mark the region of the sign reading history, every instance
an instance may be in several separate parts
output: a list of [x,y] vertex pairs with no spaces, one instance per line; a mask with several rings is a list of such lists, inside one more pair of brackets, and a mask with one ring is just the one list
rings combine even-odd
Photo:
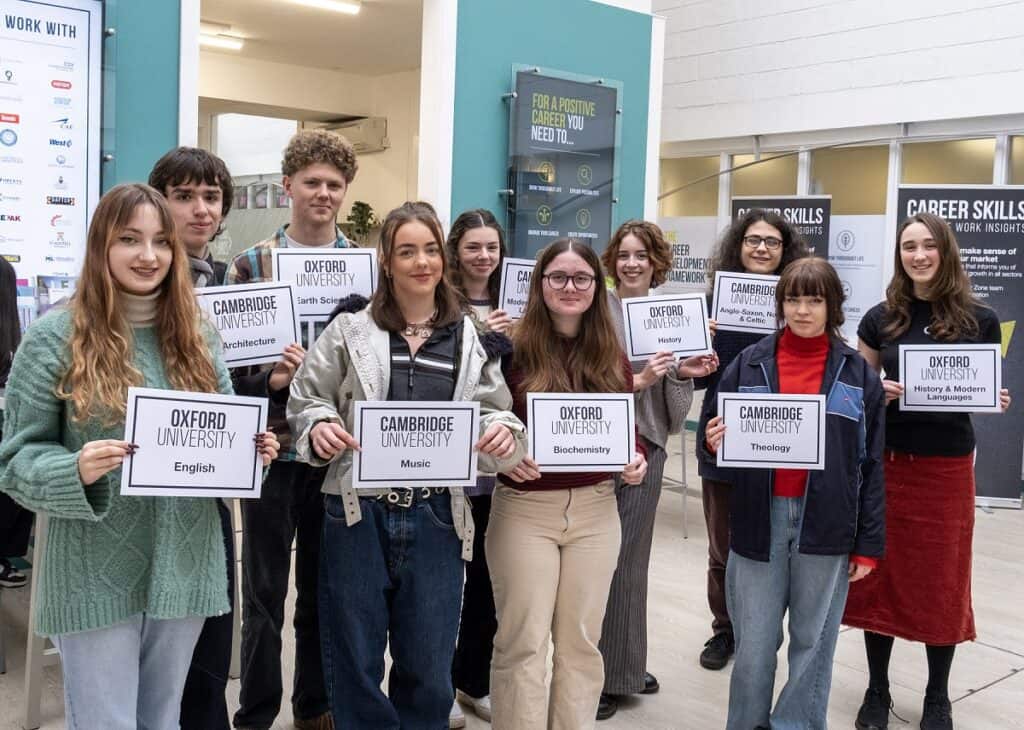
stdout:
[[775,291],[779,277],[772,275],[762,275],[717,271],[715,277],[711,318],[716,321],[718,330],[769,334],[777,331]]
[[[974,294],[997,314],[1002,324],[1002,386],[1018,397],[1024,390],[1024,353],[1021,348],[1021,334],[1016,331],[1024,320],[1024,249],[1020,248],[1024,229],[1024,186],[901,186],[898,192],[897,223],[919,212],[929,212],[947,219],[956,235],[963,265],[970,277]],[[989,504],[1020,507],[1021,503],[1021,481],[1024,476],[1024,410],[1015,405],[999,418],[982,416],[973,419],[977,445],[977,457],[975,467],[978,501]]]
[[821,470],[825,468],[826,397],[822,395],[810,395],[731,393],[718,392],[718,412],[726,429],[717,453],[717,465],[721,467],[740,468],[787,468]]
[[478,455],[474,447],[479,437],[479,402],[419,401],[398,403],[376,402],[355,402],[353,434],[361,448],[353,453],[353,487],[360,488],[435,487],[465,487],[476,485]]
[[732,216],[734,220],[743,216],[751,209],[758,208],[775,212],[793,225],[806,241],[812,253],[821,256],[826,256],[829,250],[829,237],[831,213],[831,196],[759,196],[755,197],[732,197]]
[[569,237],[600,246],[611,236],[618,90],[608,83],[590,83],[542,75],[534,71],[518,71],[516,75],[510,134],[510,181],[509,212],[513,255],[523,257],[532,256],[557,237]]
[[663,351],[671,352],[679,357],[709,353],[712,349],[711,339],[704,295],[695,293],[628,298],[621,301],[625,331],[626,355],[632,361],[644,361],[656,353]]
[[635,412],[634,399],[632,393],[588,394],[527,393],[527,401],[529,452],[541,472],[593,472],[620,471],[635,458]]
[[321,322],[327,320],[331,312],[341,299],[354,293],[369,298],[376,287],[376,253],[373,249],[341,248],[276,248],[272,250],[274,275],[277,281],[292,283],[295,293],[295,299],[300,320],[304,322]]
[[1001,385],[1001,353],[999,344],[955,345],[937,343],[933,345],[899,345],[900,373],[904,389],[899,402],[900,410],[915,411],[1000,413],[999,392]]
[[255,435],[266,431],[268,400],[262,398],[129,387],[124,440],[139,446],[134,455],[127,457],[122,468],[121,494],[140,496],[171,496],[245,498],[259,498],[263,477],[263,463],[254,441]]
[[100,193],[100,176],[102,3],[98,0],[55,0],[46,3],[23,0],[0,0],[0,215],[0,254],[13,264],[19,280],[26,282],[19,294],[23,320],[30,321],[36,314],[38,277],[76,277],[81,268],[89,219]]
[[532,273],[536,263],[533,259],[518,259],[505,257],[502,263],[501,281],[498,304],[498,309],[505,311],[512,320],[521,318],[525,310],[530,288]]
[[223,340],[225,363],[230,367],[254,365],[279,361],[288,344],[301,342],[298,315],[295,306],[291,284],[272,282],[200,288],[195,292],[200,308],[204,310]]

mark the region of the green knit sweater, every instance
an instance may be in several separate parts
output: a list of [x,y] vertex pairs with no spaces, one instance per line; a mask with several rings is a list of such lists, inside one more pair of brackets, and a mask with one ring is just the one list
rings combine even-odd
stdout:
[[[67,344],[71,328],[70,312],[60,309],[40,319],[29,328],[15,356],[6,391],[6,416],[0,452],[0,488],[28,509],[50,515],[49,532],[36,607],[36,631],[43,636],[109,627],[141,612],[162,619],[223,614],[229,610],[224,546],[215,499],[120,496],[120,467],[88,487],[81,483],[77,465],[80,448],[91,440],[124,438],[124,422],[108,427],[94,420],[76,424],[70,417],[71,408],[53,394],[69,359]],[[154,328],[134,329],[134,365],[142,372],[146,388],[171,388],[165,375]],[[220,392],[232,393],[231,381],[217,348],[213,348]]]

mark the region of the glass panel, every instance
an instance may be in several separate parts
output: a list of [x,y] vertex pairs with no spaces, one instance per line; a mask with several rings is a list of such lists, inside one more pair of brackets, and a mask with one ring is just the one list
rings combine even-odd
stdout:
[[1024,137],[1020,136],[1011,137],[1010,166],[1009,182],[1012,184],[1024,184]]
[[[732,173],[732,192],[733,197],[744,196],[789,195],[797,193],[797,174],[798,160],[795,154],[782,157],[775,155],[763,155],[760,162]],[[733,168],[754,162],[754,155],[734,155],[733,160]]]
[[817,195],[828,194],[832,196],[832,215],[860,215],[885,214],[889,150],[888,146],[872,146],[817,150],[812,153],[811,193]]
[[[706,157],[661,159],[660,168],[660,189],[663,194],[686,186],[662,199],[659,203],[659,215],[663,217],[696,216],[717,216],[719,180],[719,156]],[[695,184],[688,184],[702,178],[709,178]]]
[[993,180],[995,138],[933,142],[909,143],[903,146],[902,184],[991,184]]

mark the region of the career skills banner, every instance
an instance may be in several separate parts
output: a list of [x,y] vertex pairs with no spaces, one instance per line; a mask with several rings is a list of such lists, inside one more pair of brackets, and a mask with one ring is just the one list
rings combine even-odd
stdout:
[[526,308],[533,270],[536,262],[532,259],[504,258],[502,264],[501,279],[498,308],[504,310],[512,320],[521,318]]
[[290,343],[301,343],[298,315],[295,305],[291,283],[261,283],[202,288],[195,291],[198,303],[220,334],[223,343],[226,365],[235,367],[275,362],[281,359],[283,351]]
[[718,412],[727,428],[717,453],[717,466],[731,468],[789,468],[815,470],[823,470],[825,465],[825,395],[760,394],[750,393],[720,393],[718,395]]
[[719,330],[769,334],[777,331],[775,291],[779,276],[724,272],[718,271],[715,275],[711,318],[715,320]]
[[478,453],[473,447],[479,437],[479,402],[417,401],[398,404],[383,402],[355,402],[353,434],[362,447],[353,454],[353,487],[360,488],[431,487],[466,487],[476,485]]
[[301,322],[326,321],[336,305],[343,298],[352,294],[357,294],[369,298],[373,293],[376,283],[376,255],[373,249],[315,249],[277,248],[272,250],[274,277],[279,281],[293,284],[298,312]]
[[632,394],[569,394],[527,393],[527,400],[529,451],[541,472],[564,472],[568,471],[589,472],[619,471],[636,457],[634,400]]
[[736,220],[744,215],[751,209],[758,208],[774,212],[793,225],[806,241],[812,253],[821,256],[828,256],[831,219],[831,196],[781,196],[747,197],[742,196],[732,198],[732,219]]
[[121,495],[158,496],[259,498],[262,481],[262,459],[256,448],[253,436],[266,430],[268,400],[261,398],[131,387],[128,395],[124,440],[138,445],[138,451],[126,459],[122,468]]
[[898,193],[897,222],[919,212],[930,212],[947,219],[956,234],[963,264],[970,277],[974,294],[997,314],[1002,325],[1002,384],[1018,401],[1005,414],[972,418],[978,447],[975,469],[978,501],[985,504],[1016,506],[1021,505],[1021,481],[1024,476],[1024,408],[1017,407],[1024,392],[1024,358],[1018,324],[1024,320],[1024,271],[1020,247],[1024,234],[1024,186],[991,186],[901,186]]

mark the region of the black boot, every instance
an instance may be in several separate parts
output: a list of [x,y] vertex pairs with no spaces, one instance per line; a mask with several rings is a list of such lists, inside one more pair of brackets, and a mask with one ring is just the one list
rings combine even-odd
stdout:
[[618,698],[612,695],[601,693],[596,718],[598,720],[605,720],[615,715],[618,709]]
[[702,667],[713,670],[720,670],[726,666],[735,649],[734,639],[732,633],[718,633],[706,642],[699,660]]
[[892,706],[892,700],[888,688],[881,689],[869,687],[865,693],[863,702],[858,712],[855,724],[857,730],[886,730],[888,726],[889,711]]
[[920,724],[920,730],[953,730],[951,704],[947,696],[933,696],[925,695],[922,717]]

